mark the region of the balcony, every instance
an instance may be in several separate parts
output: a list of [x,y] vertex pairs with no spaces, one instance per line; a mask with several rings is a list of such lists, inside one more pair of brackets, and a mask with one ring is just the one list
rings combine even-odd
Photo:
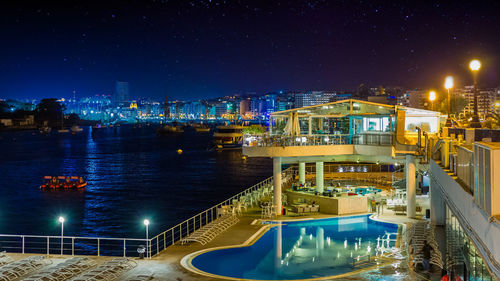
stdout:
[[364,133],[362,134],[324,134],[306,135],[290,136],[262,134],[264,135],[244,135],[243,140],[243,154],[252,157],[289,157],[312,156],[358,155],[387,156],[392,157],[394,153],[392,144],[393,144],[394,133]]
[[364,133],[362,134],[357,134],[353,135],[347,134],[323,134],[309,135],[289,136],[271,135],[267,134],[259,135],[244,135],[244,147],[275,147],[300,146],[349,145],[367,145],[388,146],[392,146],[393,142],[393,133]]

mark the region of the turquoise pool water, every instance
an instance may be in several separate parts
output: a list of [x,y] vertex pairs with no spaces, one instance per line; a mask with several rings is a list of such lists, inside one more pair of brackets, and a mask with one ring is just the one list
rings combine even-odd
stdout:
[[289,222],[284,223],[280,226],[274,226],[252,245],[247,247],[216,250],[204,253],[193,258],[192,265],[198,269],[212,274],[237,278],[260,280],[288,280],[314,278],[332,276],[350,272],[358,268],[352,268],[353,258],[369,255],[373,256],[394,246],[394,241],[398,225],[374,221],[367,215],[347,217]]

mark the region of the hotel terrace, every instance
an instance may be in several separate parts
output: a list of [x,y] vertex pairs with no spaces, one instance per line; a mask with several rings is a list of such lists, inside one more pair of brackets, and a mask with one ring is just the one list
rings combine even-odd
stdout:
[[[439,112],[353,100],[337,102],[272,113],[268,133],[244,136],[243,154],[248,157],[265,157],[273,159],[273,176],[151,238],[145,239],[12,235],[0,235],[0,249],[10,253],[0,253],[0,276],[7,280],[84,280],[330,280],[347,276],[351,280],[378,280],[387,277],[396,280],[420,280],[439,279],[442,268],[465,280],[500,280],[500,165],[500,133],[490,130],[442,127],[445,119]],[[424,276],[421,269],[423,264],[422,249],[425,240],[431,245],[432,274]],[[70,258],[80,248],[87,255],[110,256],[119,254],[122,258]],[[147,259],[138,259],[135,249],[139,244],[140,254]],[[26,253],[37,253],[37,256],[26,257]]]
[[[500,241],[500,154],[500,135],[497,130],[449,128],[443,126],[446,117],[437,112],[398,106],[391,106],[356,100],[342,101],[272,113],[270,119],[269,132],[264,135],[247,135],[244,139],[243,153],[249,157],[269,157],[273,159],[273,207],[277,215],[283,214],[282,208],[295,212],[303,211],[310,204],[319,205],[319,213],[339,215],[353,214],[368,211],[381,211],[405,214],[410,219],[417,218],[443,230],[441,235],[436,234],[442,257],[442,266],[465,280],[492,280],[500,278],[500,246],[496,242]],[[282,169],[284,165],[293,167],[298,166],[298,172],[287,185],[282,184]],[[358,186],[368,186],[383,191],[376,195]],[[376,209],[370,208],[370,200],[381,206]]]

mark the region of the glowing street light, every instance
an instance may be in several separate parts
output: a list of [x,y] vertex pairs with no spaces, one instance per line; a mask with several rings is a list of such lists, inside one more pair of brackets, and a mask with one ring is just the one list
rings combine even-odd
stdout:
[[143,222],[146,228],[146,256],[149,257],[149,240],[148,242],[149,238],[149,230],[148,230],[150,222],[148,219],[145,219]]
[[477,98],[478,94],[477,83],[477,78],[478,72],[481,67],[481,64],[479,60],[475,59],[469,63],[469,67],[472,72],[474,81],[474,115],[473,113],[472,119],[469,126],[472,128],[481,128],[481,125],[478,114],[478,105]]
[[431,102],[431,110],[434,110],[433,105],[434,100],[436,99],[436,92],[434,91],[430,91],[429,94],[429,99]]
[[61,216],[58,219],[59,223],[61,223],[61,255],[63,255],[63,244],[64,230],[64,226],[65,218]]
[[480,69],[481,65],[480,61],[476,59],[472,60],[469,64],[469,68],[472,70],[470,71],[478,71]]
[[453,88],[454,84],[454,81],[452,76],[448,76],[445,78],[445,82],[444,86],[447,90],[448,94],[448,117],[445,125],[446,127],[450,127],[452,126],[451,117],[450,118],[451,112],[451,100],[450,89]]

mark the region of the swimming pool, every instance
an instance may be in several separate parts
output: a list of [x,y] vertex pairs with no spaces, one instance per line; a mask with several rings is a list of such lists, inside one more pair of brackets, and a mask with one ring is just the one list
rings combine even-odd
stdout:
[[252,245],[243,247],[210,250],[188,258],[187,266],[199,273],[222,276],[238,279],[269,280],[293,280],[325,277],[348,273],[360,268],[353,268],[353,258],[362,257],[369,255],[373,257],[382,251],[394,246],[398,225],[371,220],[368,215],[337,218],[283,222],[277,226],[273,226]]

